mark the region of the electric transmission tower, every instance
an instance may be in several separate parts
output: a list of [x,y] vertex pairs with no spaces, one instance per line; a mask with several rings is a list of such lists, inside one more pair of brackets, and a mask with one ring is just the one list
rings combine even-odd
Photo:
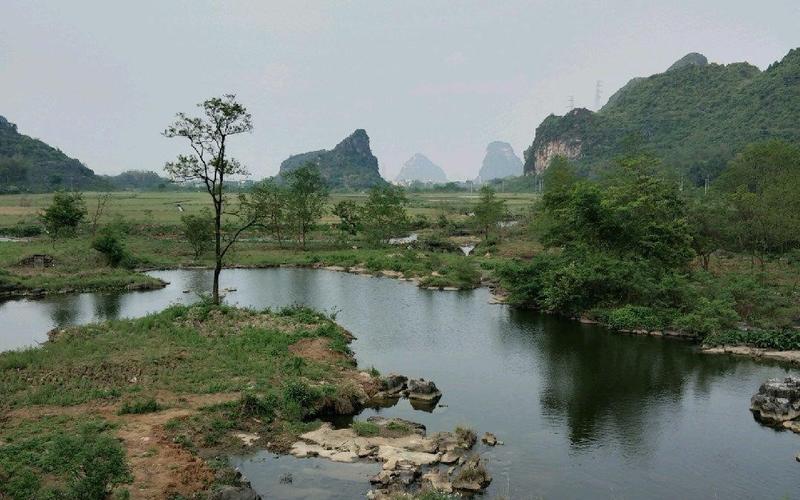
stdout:
[[595,101],[595,110],[599,110],[601,106],[602,98],[603,87],[603,83],[601,80],[597,80],[596,82]]
[[569,97],[568,95],[568,101],[567,110],[568,112],[574,109],[575,107],[575,103],[574,96],[570,95]]

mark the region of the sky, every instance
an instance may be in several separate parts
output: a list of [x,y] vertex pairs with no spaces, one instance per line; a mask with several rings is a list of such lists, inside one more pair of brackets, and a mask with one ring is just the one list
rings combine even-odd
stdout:
[[595,109],[596,82],[602,81],[602,102],[631,78],[660,72],[688,52],[702,52],[714,63],[748,61],[763,69],[800,44],[800,1],[796,0],[544,1],[442,1],[438,0],[290,1],[71,1],[3,0],[0,9],[0,114],[18,125],[20,132],[36,137],[77,158],[98,173],[112,174],[131,169],[162,171],[164,163],[187,148],[179,139],[167,139],[160,134],[179,111],[196,113],[195,104],[214,96],[233,92],[253,115],[254,133],[232,139],[232,153],[249,168],[255,180],[274,174],[288,155],[332,147],[359,127],[367,130],[383,176],[391,180],[414,153],[423,153],[444,169],[450,179],[475,178],[489,141],[509,141],[519,156],[532,143],[536,126],[549,114],[565,114],[572,96],[575,106]]

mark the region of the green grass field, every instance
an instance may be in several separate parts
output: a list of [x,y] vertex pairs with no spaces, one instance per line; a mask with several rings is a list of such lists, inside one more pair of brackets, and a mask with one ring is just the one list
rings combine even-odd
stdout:
[[[114,192],[105,208],[104,221],[120,215],[130,222],[138,224],[179,224],[182,213],[179,209],[178,204],[188,213],[198,213],[202,208],[211,206],[209,196],[202,192]],[[443,214],[447,216],[455,216],[468,212],[478,199],[478,193],[410,193],[409,198],[409,212],[410,216],[421,215],[433,218]],[[40,212],[50,204],[52,194],[0,195],[0,226],[9,226],[22,222],[34,222]],[[528,209],[537,195],[513,193],[499,193],[499,197],[505,200],[512,213],[522,213]],[[345,194],[333,193],[330,198],[330,206],[344,199],[350,199],[358,202],[366,199],[366,194]],[[84,196],[90,217],[95,211],[101,193],[87,192]],[[321,222],[334,222],[338,220],[328,212]],[[232,203],[238,203],[235,194],[231,194]]]

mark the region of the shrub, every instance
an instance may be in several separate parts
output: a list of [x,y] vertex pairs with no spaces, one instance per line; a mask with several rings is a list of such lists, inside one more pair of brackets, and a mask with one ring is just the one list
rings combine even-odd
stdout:
[[162,406],[153,398],[148,399],[132,401],[126,401],[118,411],[118,415],[131,414],[143,414],[156,412],[161,410]]
[[316,409],[316,407],[323,395],[319,388],[312,387],[300,380],[296,379],[291,379],[284,384],[283,391],[283,396],[284,410],[287,414],[287,418],[300,420],[312,415]]
[[733,308],[731,301],[723,299],[709,299],[705,297],[700,297],[689,312],[677,317],[675,321],[675,326],[680,329],[696,334],[702,337],[720,333],[734,326],[739,319],[739,316]]
[[134,259],[127,251],[122,240],[118,235],[118,233],[105,227],[92,242],[92,248],[104,255],[108,263],[112,267],[117,267],[121,265],[124,267],[131,268],[135,266]]
[[598,316],[611,328],[619,330],[627,330],[642,329],[653,330],[660,329],[666,326],[663,314],[650,307],[642,306],[637,306],[628,304],[624,306],[600,313]]
[[710,335],[704,339],[704,343],[711,346],[730,345],[746,345],[759,348],[783,350],[796,350],[800,349],[800,331],[794,329],[774,330],[764,330],[760,329],[744,330],[734,330],[733,329],[715,333]]

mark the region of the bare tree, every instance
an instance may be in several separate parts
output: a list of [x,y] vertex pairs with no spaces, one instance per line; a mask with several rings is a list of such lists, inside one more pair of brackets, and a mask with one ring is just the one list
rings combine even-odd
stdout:
[[[251,210],[235,210],[227,211],[227,198],[224,191],[226,177],[237,175],[248,175],[247,169],[227,154],[228,140],[231,136],[252,131],[251,116],[243,105],[236,101],[235,96],[229,94],[207,100],[197,106],[203,110],[204,117],[190,117],[183,113],[178,113],[176,121],[164,131],[164,135],[169,138],[180,137],[187,139],[192,150],[189,155],[179,155],[175,161],[166,163],[165,170],[174,181],[181,182],[196,180],[201,181],[212,199],[214,216],[215,264],[213,279],[213,300],[215,304],[220,304],[219,289],[219,278],[223,265],[223,259],[227,252],[243,232],[257,223],[256,212]],[[239,222],[223,235],[223,216],[229,214],[236,215]],[[246,197],[242,196],[242,201],[246,203]]]
[[102,216],[104,215],[106,207],[111,197],[111,193],[103,193],[98,195],[96,206],[91,222],[91,234],[93,237],[96,233],[99,222]]

